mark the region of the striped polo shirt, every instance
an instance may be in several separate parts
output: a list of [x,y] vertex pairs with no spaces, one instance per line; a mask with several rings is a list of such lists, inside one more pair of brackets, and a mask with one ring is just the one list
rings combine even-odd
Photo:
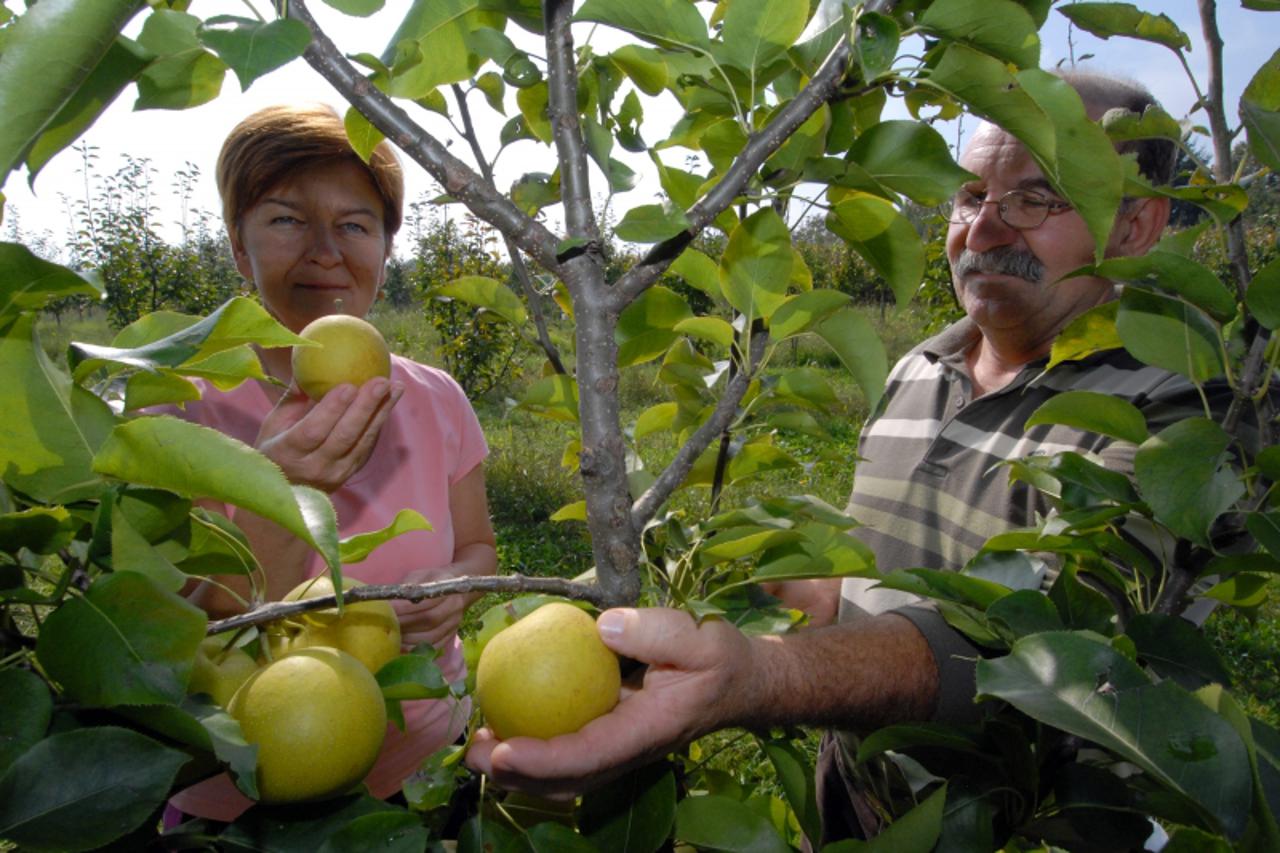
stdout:
[[[1107,350],[1045,370],[1047,358],[1030,363],[1007,386],[975,399],[964,366],[965,354],[981,333],[967,317],[915,348],[893,367],[880,405],[863,429],[848,514],[865,526],[852,531],[874,550],[879,571],[916,567],[959,571],[993,534],[1034,525],[1051,508],[1047,498],[1025,483],[1010,483],[1006,459],[1071,451],[1098,454],[1110,468],[1128,468],[1136,446],[1062,424],[1022,428],[1031,414],[1055,394],[1069,390],[1094,391],[1127,400],[1143,412],[1153,433],[1183,418],[1204,413],[1203,402],[1193,383],[1183,377],[1138,361],[1122,349]],[[973,716],[973,663],[977,652],[931,608],[911,605],[920,601],[909,593],[875,588],[874,581],[850,578],[842,583],[841,621],[901,608],[929,640],[942,678],[938,719]]]

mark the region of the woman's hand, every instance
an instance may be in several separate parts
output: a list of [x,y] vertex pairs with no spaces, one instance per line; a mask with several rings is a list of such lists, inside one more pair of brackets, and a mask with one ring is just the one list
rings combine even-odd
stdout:
[[[426,642],[437,648],[455,634],[460,626],[463,614],[471,599],[468,595],[459,594],[423,600],[417,603],[395,599],[391,603],[400,620],[402,644],[410,648]],[[421,583],[443,580],[459,575],[451,565],[446,569],[423,569],[409,572],[400,583]]]
[[392,409],[404,392],[403,384],[376,377],[357,388],[350,385],[337,386],[315,404],[292,384],[260,427],[256,447],[279,466],[291,482],[312,486],[331,493],[341,486],[366,462],[374,447],[379,433]]

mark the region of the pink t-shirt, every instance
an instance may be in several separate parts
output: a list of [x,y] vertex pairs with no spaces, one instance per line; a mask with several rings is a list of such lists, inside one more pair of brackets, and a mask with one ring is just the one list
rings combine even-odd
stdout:
[[[454,542],[448,489],[484,460],[488,450],[479,422],[461,387],[446,372],[393,355],[392,379],[403,383],[406,391],[393,409],[366,464],[331,496],[342,538],[386,527],[400,509],[415,509],[429,521],[433,530],[405,533],[380,546],[363,561],[343,568],[345,574],[370,584],[398,583],[413,569],[447,567],[452,561]],[[402,702],[406,725],[404,733],[391,723],[379,759],[365,781],[375,797],[384,798],[396,792],[425,757],[459,737],[469,714],[469,701],[423,700]],[[274,405],[257,382],[249,381],[226,393],[201,382],[202,399],[170,413],[212,428],[253,445],[262,422]],[[252,802],[241,796],[225,774],[176,794],[170,802],[186,814],[231,821]],[[446,645],[437,661],[449,682],[466,676],[460,642],[455,635]],[[313,553],[305,573],[311,578],[326,570],[320,555]]]

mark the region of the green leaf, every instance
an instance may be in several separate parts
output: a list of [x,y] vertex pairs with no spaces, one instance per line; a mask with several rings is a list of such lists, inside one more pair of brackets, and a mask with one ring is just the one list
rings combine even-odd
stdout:
[[1125,633],[1134,643],[1141,658],[1161,677],[1173,679],[1186,689],[1193,690],[1212,682],[1230,686],[1231,677],[1223,661],[1206,636],[1191,622],[1181,617],[1154,613],[1138,613],[1125,625]]
[[1232,507],[1245,491],[1238,474],[1230,466],[1227,452],[1231,439],[1216,422],[1203,418],[1187,418],[1166,428],[1140,445],[1134,459],[1134,476],[1139,492],[1161,522],[1180,537],[1205,546],[1209,546],[1209,529],[1218,516]]
[[665,47],[694,47],[705,51],[711,48],[705,20],[689,0],[649,0],[643,3],[637,3],[630,0],[586,0],[574,15],[574,20],[602,23],[631,33],[644,40]]
[[1221,322],[1227,322],[1237,315],[1236,296],[1210,269],[1188,258],[1162,251],[1151,251],[1142,256],[1109,258],[1094,267],[1095,274],[1106,278],[1138,284],[1148,288],[1163,290],[1183,298]]
[[768,319],[784,300],[794,261],[790,233],[784,221],[772,208],[765,207],[743,220],[731,234],[720,264],[720,287],[725,298],[736,310],[750,318]]
[[732,346],[736,333],[731,324],[717,317],[693,317],[679,321],[673,328],[674,332],[714,344],[720,347],[727,349]]
[[770,761],[788,802],[798,821],[802,831],[808,839],[816,840],[821,838],[821,825],[816,795],[814,769],[805,753],[790,740],[774,738],[766,739],[757,736],[760,746]]
[[197,646],[203,638],[207,621],[205,614],[184,599],[161,588],[144,576],[132,571],[100,576],[82,597],[69,599],[46,618],[37,642],[36,655],[44,669],[75,700],[90,706],[145,704],[174,704],[182,700]]
[[1268,263],[1256,272],[1246,294],[1246,303],[1249,310],[1264,327],[1273,330],[1280,326],[1280,257]]
[[787,853],[791,848],[778,834],[771,821],[744,803],[718,795],[687,797],[680,801],[676,811],[676,836],[680,841],[698,848],[735,853]]
[[[383,63],[393,68],[388,94],[412,100],[424,97],[439,86],[468,80],[477,72],[484,58],[471,50],[470,33],[483,27],[502,29],[501,18],[496,12],[482,10],[477,0],[416,0],[389,41],[382,55]],[[407,63],[397,63],[396,59],[401,45],[406,42],[412,44],[414,61]]]
[[149,416],[119,425],[103,444],[93,463],[95,472],[124,481],[166,489],[187,497],[207,497],[247,509],[276,523],[315,548],[333,571],[339,564],[336,523],[331,503],[323,493],[309,487],[292,485],[277,466],[253,448],[215,430],[167,416]]
[[805,538],[801,541],[772,548],[761,554],[753,580],[765,581],[844,576],[870,576],[875,564],[874,554],[862,542],[839,526],[821,523],[804,524],[799,528]]
[[195,367],[218,353],[252,344],[264,347],[287,347],[301,344],[303,340],[280,324],[257,301],[244,297],[233,297],[202,319],[166,312],[145,316],[121,331],[109,347],[73,342],[68,348],[68,362],[75,370],[75,376],[81,378],[104,366],[123,366],[152,371],[164,368],[184,369],[194,368],[191,375],[199,375],[200,367]]
[[679,410],[678,404],[674,402],[667,402],[653,405],[642,412],[636,419],[633,432],[636,442],[651,434],[671,428],[675,421]]
[[1202,383],[1223,374],[1222,347],[1218,330],[1206,316],[1188,303],[1135,287],[1126,287],[1122,293],[1116,320],[1116,329],[1127,351],[1143,362],[1190,378],[1193,382]]
[[834,352],[855,380],[866,398],[869,406],[874,407],[882,395],[889,368],[887,353],[873,325],[863,313],[853,308],[847,308],[837,312],[824,320],[817,326],[817,333]]
[[782,56],[804,31],[810,11],[808,0],[735,0],[728,8],[724,16],[722,30],[723,49],[720,55],[721,61],[751,74],[767,66]]
[[1152,15],[1131,4],[1123,3],[1099,3],[1085,2],[1059,6],[1058,11],[1080,28],[1103,39],[1108,39],[1112,36],[1122,36],[1163,45],[1175,51],[1181,50],[1190,51],[1191,44],[1189,39],[1167,15]]
[[0,323],[0,362],[5,368],[5,381],[0,384],[0,409],[6,416],[0,419],[0,475],[7,484],[43,503],[56,504],[92,497],[99,493],[105,485],[91,470],[92,456],[115,422],[114,415],[101,399],[75,384],[49,361],[35,336],[33,317],[22,314],[7,325]]
[[476,86],[484,95],[489,107],[499,114],[505,115],[505,106],[504,102],[505,86],[502,76],[494,72],[487,72],[476,78]]
[[848,306],[851,300],[847,294],[834,290],[820,289],[807,291],[787,298],[775,311],[769,321],[769,331],[774,340],[781,341],[798,334],[814,330],[816,326],[839,309]]
[[216,56],[200,47],[195,34],[200,21],[193,16],[162,10],[152,13],[140,39],[148,48],[147,29],[158,16],[166,14],[180,16],[189,30],[193,46],[156,59],[143,71],[137,82],[138,96],[133,109],[184,109],[204,104],[217,98],[228,66]]
[[900,45],[900,29],[897,23],[892,17],[873,11],[864,11],[858,17],[854,31],[854,48],[864,79],[869,82],[875,80],[890,69]]
[[1109,436],[1139,445],[1149,437],[1143,413],[1126,400],[1110,395],[1086,391],[1066,391],[1049,399],[1034,412],[1024,425],[1025,430],[1039,424],[1061,424]]
[[4,49],[0,53],[0,113],[5,119],[0,125],[0,185],[23,159],[31,147],[49,127],[107,53],[119,33],[140,8],[136,0],[64,0],[33,5],[7,28]]
[[419,815],[403,810],[396,810],[364,815],[356,818],[328,837],[317,853],[362,853],[375,849],[388,853],[420,853],[427,848],[432,836]]
[[978,693],[1007,701],[1033,718],[1096,743],[1144,769],[1162,788],[1201,807],[1227,833],[1236,837],[1243,831],[1251,798],[1248,755],[1242,740],[1227,722],[1170,680],[1154,685],[1134,663],[1107,643],[1074,632],[1049,632],[1020,639],[1005,658],[977,661]]
[[1035,633],[1063,630],[1064,626],[1053,603],[1039,590],[1016,590],[987,607],[986,614],[989,623],[1003,627],[1010,641]]
[[145,575],[164,591],[176,593],[183,587],[188,577],[173,565],[162,553],[153,546],[146,536],[139,532],[122,512],[118,502],[112,509],[111,526],[111,547],[112,567],[115,572],[135,572]]
[[693,248],[686,248],[676,259],[668,269],[671,273],[680,277],[692,287],[713,298],[720,297],[719,268],[716,262],[703,253]]
[[0,243],[0,324],[7,322],[23,311],[39,311],[56,300],[78,295],[101,297],[100,289],[71,270],[37,257],[23,245],[15,243]]
[[213,50],[237,74],[243,92],[258,78],[301,56],[311,40],[310,29],[301,21],[282,18],[266,22],[239,17],[220,15],[208,19],[197,29],[201,42]]
[[[126,379],[124,408],[128,413],[149,407],[163,405],[178,405],[201,399],[201,392],[193,382],[182,377],[167,373],[135,373]],[[258,363],[255,355],[253,355],[254,363]]]
[[930,126],[919,122],[895,120],[877,123],[858,136],[849,151],[849,157],[883,185],[902,193],[921,205],[936,206],[948,201],[963,184],[975,176],[954,162],[947,143],[939,133]]
[[976,49],[1021,68],[1034,68],[1039,66],[1040,42],[1037,32],[1038,28],[1026,8],[1012,0],[984,0],[978,3],[971,0],[935,0],[920,19],[921,26],[939,36],[966,44]]
[[181,767],[189,761],[189,756],[130,730],[106,726],[63,732],[40,742],[21,756],[0,780],[0,837],[28,848],[73,851],[96,849],[137,828],[162,805]]
[[823,410],[838,403],[838,398],[822,371],[807,367],[799,367],[781,371],[777,376],[772,392],[784,401]]
[[367,17],[382,9],[386,0],[323,0],[326,4],[339,11],[352,16]]
[[33,507],[27,510],[0,515],[0,549],[15,554],[23,547],[36,554],[46,555],[56,553],[70,543],[83,523],[80,519],[71,516],[63,506],[48,507]]
[[571,423],[578,422],[578,395],[576,381],[571,376],[555,375],[541,378],[528,387],[518,407],[542,416]]
[[291,808],[252,808],[217,836],[217,847],[231,851],[263,851],[267,853],[300,853],[320,850],[327,840],[354,821],[367,815],[386,813],[404,814],[402,809],[367,795],[350,795],[314,803],[300,804]]
[[429,521],[419,513],[410,509],[401,509],[390,524],[379,530],[354,535],[339,542],[339,560],[344,565],[360,562],[381,545],[402,534],[414,531],[431,531],[433,528]]
[[1240,117],[1247,132],[1250,149],[1259,162],[1271,168],[1273,172],[1280,172],[1280,50],[1277,50],[1257,71],[1242,95],[1239,106]]
[[636,769],[603,786],[590,789],[584,794],[578,812],[579,827],[583,835],[599,849],[623,853],[651,853],[661,848],[670,835],[675,822],[677,800],[675,778],[670,765],[664,762],[655,762]]
[[374,151],[386,137],[367,118],[354,107],[350,107],[344,115],[344,128],[352,147],[365,163],[369,163]]
[[428,296],[456,299],[492,312],[513,325],[521,325],[527,320],[527,313],[521,300],[505,285],[493,278],[472,275],[457,278],[429,291]]
[[[934,849],[940,838],[943,828],[944,809],[946,805],[947,785],[942,785],[925,800],[891,823],[877,837],[856,848],[862,853],[893,853],[897,851]],[[852,848],[842,849],[840,845],[848,842],[838,842],[823,849],[829,853],[848,853]]]
[[0,718],[0,779],[19,757],[44,737],[52,717],[53,703],[49,688],[41,678],[28,670],[18,669],[0,670],[0,706],[5,707],[5,713]]
[[1178,121],[1156,104],[1150,104],[1140,114],[1128,109],[1120,107],[1110,109],[1101,117],[1101,124],[1110,139],[1115,143],[1142,139],[1163,138],[1178,143],[1182,138],[1182,128]]
[[867,261],[878,274],[885,278],[899,305],[906,305],[923,278],[925,266],[924,244],[913,225],[889,201],[867,193],[849,192],[838,201],[826,220],[827,228],[844,240]]
[[553,130],[548,110],[549,106],[549,91],[547,83],[541,82],[533,85],[520,88],[516,96],[517,105],[530,131],[537,140],[549,145],[553,140]]
[[437,699],[447,697],[450,693],[449,685],[435,661],[433,655],[415,654],[398,655],[380,668],[376,677],[385,699],[396,700]]
[[614,233],[618,238],[629,242],[642,243],[657,243],[675,236],[690,227],[691,224],[683,210],[668,203],[638,206],[627,211],[614,229]]
[[1119,304],[1116,300],[1112,300],[1082,313],[1072,320],[1053,342],[1049,362],[1045,370],[1050,370],[1058,364],[1082,359],[1095,352],[1118,348],[1122,345],[1115,323]]
[[643,93],[654,97],[666,88],[671,79],[668,65],[662,54],[655,50],[637,45],[624,45],[607,56]]
[[76,140],[89,128],[129,84],[133,82],[153,58],[152,54],[131,39],[119,36],[111,45],[103,57],[50,121],[25,155],[29,183],[33,186],[37,175],[54,156]]
[[619,347],[618,356],[619,368],[649,361],[662,355],[680,336],[673,328],[681,321],[692,318],[693,313],[685,299],[670,289],[658,285],[650,288],[623,310],[619,317],[614,337]]

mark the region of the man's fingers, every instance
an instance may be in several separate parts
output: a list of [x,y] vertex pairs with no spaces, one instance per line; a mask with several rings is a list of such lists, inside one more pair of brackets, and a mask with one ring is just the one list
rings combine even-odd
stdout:
[[697,654],[697,647],[707,645],[715,640],[714,634],[722,626],[712,622],[706,623],[700,628],[689,614],[679,610],[659,608],[617,608],[603,612],[597,621],[598,632],[605,644],[618,654],[652,665],[664,665],[677,664],[683,668],[701,661],[702,656]]

